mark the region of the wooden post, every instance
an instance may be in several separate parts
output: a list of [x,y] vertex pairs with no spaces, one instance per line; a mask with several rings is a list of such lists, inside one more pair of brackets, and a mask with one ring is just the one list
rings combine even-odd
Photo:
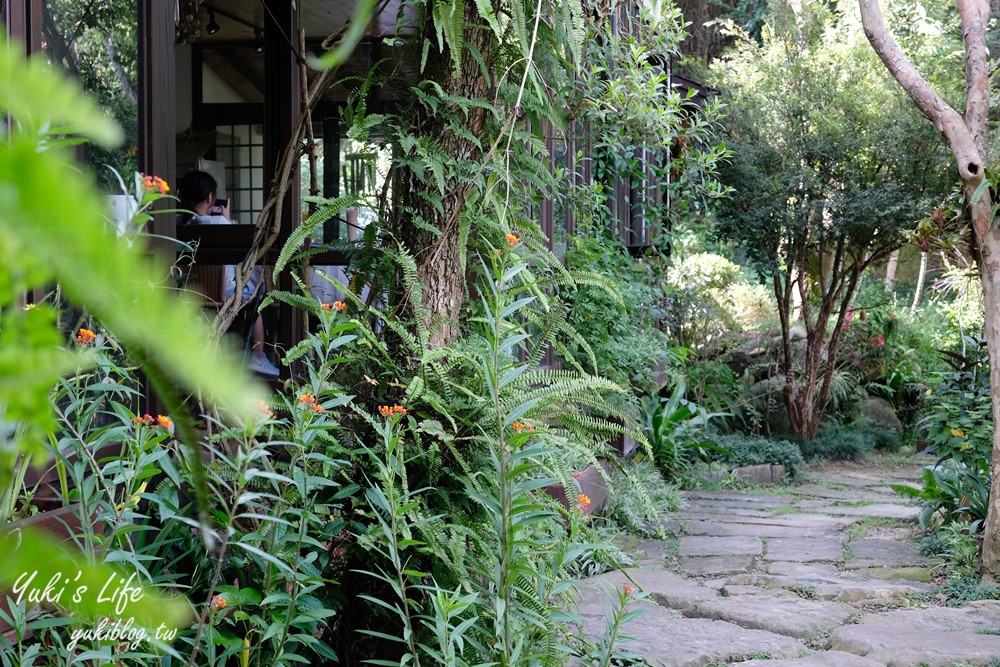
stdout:
[[[264,181],[277,189],[275,179],[282,153],[292,137],[293,128],[301,106],[297,57],[293,45],[296,39],[298,24],[296,3],[292,0],[264,0],[264,64],[265,70],[264,93],[265,114],[264,133]],[[298,209],[299,197],[298,176],[294,174],[289,192],[280,212],[281,232],[276,247],[280,248],[296,226],[301,222]],[[279,341],[286,349],[297,343],[301,336],[301,325],[295,309],[283,303],[279,308]],[[281,276],[278,289],[292,291],[297,289],[290,275]]]

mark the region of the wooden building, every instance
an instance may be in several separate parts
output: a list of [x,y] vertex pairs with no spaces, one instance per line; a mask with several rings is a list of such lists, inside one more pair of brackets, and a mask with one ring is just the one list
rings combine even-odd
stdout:
[[[289,142],[302,105],[300,64],[349,23],[356,4],[350,0],[106,0],[98,3],[75,0],[0,0],[0,16],[9,35],[21,41],[27,53],[41,53],[83,80],[86,88],[105,85],[116,76],[135,112],[132,132],[133,168],[175,184],[178,176],[197,166],[214,172],[232,204],[234,227],[199,229],[198,262],[203,265],[231,264],[243,259],[250,245],[253,225],[274,180],[279,156]],[[352,79],[328,89],[314,110],[314,134],[321,143],[322,194],[329,196],[378,188],[377,164],[380,157],[371,147],[359,146],[342,135],[340,116],[343,103],[369,70],[376,66],[393,73],[400,86],[374,88],[368,100],[369,112],[394,108],[407,95],[406,84],[417,81],[417,59],[408,57],[392,38],[407,20],[397,21],[401,0],[385,0],[359,46],[337,76]],[[651,166],[663,157],[649,154],[646,176],[640,183],[618,177],[606,185],[613,194],[613,224],[625,245],[638,251],[654,243],[662,220],[648,220],[636,213],[639,201],[659,201],[663,190]],[[534,212],[558,254],[574,228],[571,211],[548,200]],[[577,151],[589,152],[587,140],[549,131],[547,141],[553,166],[572,166]],[[269,342],[289,346],[298,338],[298,319],[289,311],[269,312]],[[301,189],[296,181],[281,216],[281,234],[275,250],[302,219]],[[113,24],[90,48],[107,53],[104,64],[84,63],[80,52],[86,26]],[[149,231],[163,237],[178,237],[177,223],[171,215],[155,216]],[[346,222],[326,228],[324,238],[353,236]],[[681,77],[671,77],[671,85],[684,93],[698,85]],[[568,170],[572,178],[584,181],[593,178],[588,167]],[[343,259],[335,254],[314,259],[318,264],[337,264]],[[174,250],[166,243],[159,248],[166,254]]]

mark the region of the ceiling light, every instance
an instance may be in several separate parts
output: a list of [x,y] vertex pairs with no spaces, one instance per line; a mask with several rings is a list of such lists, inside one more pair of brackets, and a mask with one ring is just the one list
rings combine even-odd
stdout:
[[217,33],[220,29],[220,25],[216,22],[215,17],[215,13],[214,9],[210,8],[208,10],[209,18],[209,22],[206,27],[206,31],[208,35],[213,35]]

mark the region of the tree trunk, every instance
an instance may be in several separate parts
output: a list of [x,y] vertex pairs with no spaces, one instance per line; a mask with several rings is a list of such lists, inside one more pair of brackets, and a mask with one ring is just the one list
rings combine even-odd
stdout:
[[927,270],[929,254],[925,251],[921,253],[921,261],[916,288],[911,306],[909,311],[911,318],[915,315],[921,298]]
[[[981,258],[980,271],[984,295],[986,336],[989,352],[993,423],[1000,424],[1000,231],[991,226],[992,201],[989,188],[984,189],[976,202],[973,196],[983,180],[988,159],[986,140],[989,96],[989,74],[986,44],[986,29],[991,9],[989,0],[957,0],[966,54],[965,76],[967,95],[966,115],[964,119],[937,95],[911,65],[885,26],[877,0],[859,0],[863,24],[869,41],[889,71],[946,139],[957,160],[959,172],[964,184],[966,201],[970,202],[972,224]],[[984,534],[982,553],[982,570],[984,578],[995,579],[1000,575],[1000,506],[1000,428],[994,428],[993,436],[991,498]]]
[[894,288],[896,275],[899,259],[900,250],[898,249],[891,253],[887,265],[884,285],[887,292],[892,292]]
[[[415,259],[423,312],[417,314],[431,330],[430,345],[440,346],[455,340],[459,332],[460,311],[465,295],[465,271],[461,264],[461,241],[459,237],[459,221],[468,193],[468,183],[457,176],[456,166],[446,168],[442,194],[437,182],[427,175],[421,177],[411,169],[405,169],[401,175],[401,214],[397,224],[398,237]],[[440,102],[435,111],[415,97],[411,105],[412,133],[421,137],[430,149],[443,152],[447,161],[460,164],[481,158],[488,112],[480,107],[471,107],[467,113],[453,105]],[[476,2],[465,2],[465,47],[457,74],[449,51],[440,52],[432,45],[423,79],[438,82],[446,95],[474,99],[491,98],[491,82],[484,77],[482,68],[475,58],[473,48],[480,52],[489,72],[493,54],[493,36],[480,17]],[[462,117],[467,134],[463,136],[449,128],[448,116]],[[433,44],[438,43],[432,23],[427,19],[427,38]],[[430,201],[429,193],[440,196],[439,202]],[[467,137],[480,137],[479,146]]]

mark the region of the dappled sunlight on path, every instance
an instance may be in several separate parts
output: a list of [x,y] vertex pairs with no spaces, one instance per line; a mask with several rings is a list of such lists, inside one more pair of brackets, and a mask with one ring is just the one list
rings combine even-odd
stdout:
[[596,636],[604,629],[610,604],[600,589],[610,590],[632,584],[649,593],[646,612],[624,627],[624,633],[636,639],[618,644],[641,657],[650,665],[689,666],[808,667],[952,667],[956,665],[991,665],[1000,652],[1000,601],[973,602],[957,608],[934,606],[927,601],[936,562],[919,553],[918,508],[907,504],[890,489],[890,484],[916,482],[923,459],[887,455],[861,464],[815,465],[800,484],[778,487],[756,487],[752,490],[686,491],[684,509],[662,519],[669,534],[668,540],[643,540],[627,545],[638,563],[634,569],[602,575],[585,581],[580,609],[586,634]]

